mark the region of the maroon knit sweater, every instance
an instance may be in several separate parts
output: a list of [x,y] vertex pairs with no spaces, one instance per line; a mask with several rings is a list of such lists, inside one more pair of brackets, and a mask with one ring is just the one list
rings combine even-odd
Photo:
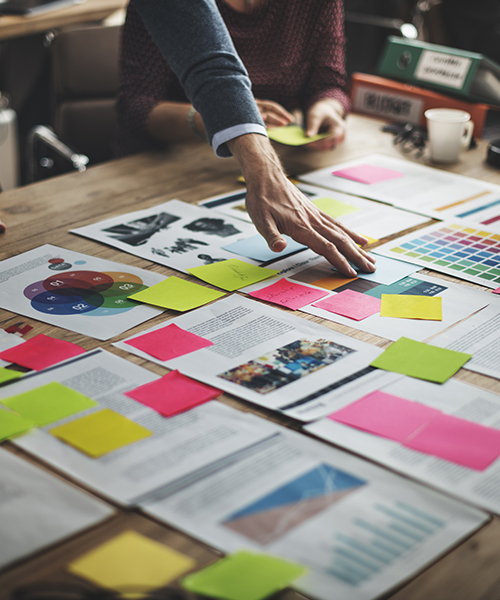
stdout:
[[[321,98],[333,98],[339,100],[347,111],[349,106],[345,65],[345,42],[343,22],[343,0],[265,0],[253,14],[238,13],[221,0],[216,1],[239,55],[248,71],[254,95],[258,99],[275,101],[291,111],[298,108],[304,111]],[[118,130],[114,154],[122,156],[153,148],[158,145],[146,132],[145,125],[152,108],[163,100],[188,102],[179,82],[149,35],[138,13],[130,5],[123,33],[120,81],[117,106]]]

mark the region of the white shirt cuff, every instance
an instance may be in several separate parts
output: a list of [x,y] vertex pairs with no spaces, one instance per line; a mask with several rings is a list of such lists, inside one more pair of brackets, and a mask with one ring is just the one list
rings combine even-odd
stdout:
[[218,132],[213,136],[211,144],[217,156],[222,157],[230,157],[232,156],[226,144],[228,141],[245,134],[255,133],[263,135],[267,137],[267,132],[265,127],[256,123],[248,123],[246,124],[241,124],[230,127]]

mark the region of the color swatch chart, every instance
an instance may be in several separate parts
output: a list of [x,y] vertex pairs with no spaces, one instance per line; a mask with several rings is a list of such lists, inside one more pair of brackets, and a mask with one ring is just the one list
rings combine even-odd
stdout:
[[397,258],[416,264],[488,287],[496,289],[500,286],[500,235],[465,224],[460,224],[452,222],[438,224],[407,235],[374,249],[374,253]]

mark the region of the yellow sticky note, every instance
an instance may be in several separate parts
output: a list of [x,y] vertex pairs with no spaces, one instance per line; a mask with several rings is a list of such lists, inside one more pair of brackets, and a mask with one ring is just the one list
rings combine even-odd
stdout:
[[185,311],[193,309],[206,304],[225,295],[223,292],[217,291],[194,283],[174,276],[172,276],[167,279],[142,291],[129,296],[129,298],[138,301],[169,309],[180,311]]
[[233,291],[248,286],[276,275],[280,271],[261,267],[247,263],[238,259],[230,259],[224,261],[188,269],[188,272],[192,275],[215,286],[228,291]]
[[328,137],[332,133],[324,133],[309,137],[306,137],[304,130],[300,127],[296,125],[290,125],[273,128],[267,130],[268,135],[271,140],[287,145],[296,146],[305,145]]
[[131,530],[126,531],[91,551],[69,564],[67,568],[71,573],[89,580],[100,586],[123,592],[149,590],[165,586],[178,577],[197,565],[193,559],[141,534]]
[[431,320],[442,320],[442,298],[438,296],[399,295],[381,294],[381,307],[380,316],[385,317]]
[[351,213],[360,211],[360,209],[356,207],[330,197],[321,197],[312,200],[313,204],[314,204],[321,210],[327,214],[335,218]]
[[92,457],[97,458],[124,446],[151,436],[152,432],[131,420],[109,409],[104,409],[50,430],[51,434],[59,439]]

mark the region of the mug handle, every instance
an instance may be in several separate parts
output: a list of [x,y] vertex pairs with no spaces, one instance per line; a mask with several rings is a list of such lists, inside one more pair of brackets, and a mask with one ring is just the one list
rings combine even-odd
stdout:
[[470,120],[465,123],[464,124],[464,131],[462,135],[461,142],[461,147],[464,149],[468,149],[470,145],[471,140],[474,128],[474,123]]

